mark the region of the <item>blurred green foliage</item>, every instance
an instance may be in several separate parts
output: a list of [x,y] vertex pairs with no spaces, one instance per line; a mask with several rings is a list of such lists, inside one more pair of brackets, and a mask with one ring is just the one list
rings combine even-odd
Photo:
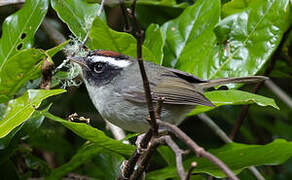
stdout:
[[[0,42],[0,167],[1,179],[25,179],[37,177],[48,179],[75,178],[79,176],[94,179],[114,179],[119,175],[121,162],[129,157],[135,148],[112,138],[111,132],[105,128],[105,123],[91,103],[83,84],[79,87],[67,87],[66,94],[63,86],[70,72],[65,69],[53,75],[52,90],[40,90],[42,66],[46,60],[58,65],[64,60],[66,55],[62,49],[69,42],[59,45],[54,43],[54,34],[41,23],[45,21],[67,39],[82,41],[89,30],[89,39],[86,45],[89,49],[103,49],[115,51],[136,57],[136,35],[119,31],[124,28],[123,19],[118,4],[106,3],[105,10],[100,17],[96,17],[99,5],[97,0],[26,0],[25,4],[12,4],[0,6],[1,37]],[[137,19],[145,31],[143,50],[144,59],[162,65],[179,69],[205,79],[263,74],[268,69],[272,69],[269,77],[285,92],[291,97],[292,81],[292,24],[291,1],[287,0],[177,0],[137,0]],[[249,166],[257,166],[262,174],[268,179],[288,179],[292,178],[291,144],[292,138],[291,109],[267,87],[263,86],[257,94],[248,93],[254,88],[250,85],[242,87],[230,85],[231,90],[218,90],[204,93],[218,107],[214,108],[198,106],[179,127],[205,148],[208,149],[221,159],[242,179],[255,179],[251,173],[245,169]],[[193,115],[206,111],[228,135],[240,113],[241,105],[251,104],[249,113],[233,143],[225,145],[208,127]],[[168,147],[163,146],[154,154],[146,179],[176,179],[175,157]],[[198,164],[191,179],[206,179],[208,174],[220,178],[226,177],[219,169],[205,159],[199,159],[192,152],[184,157],[185,169],[195,160]],[[80,122],[70,122],[63,119],[76,112],[82,116],[90,118],[90,125]],[[128,133],[130,142],[134,141],[135,134]],[[65,48],[74,51],[74,45]],[[177,142],[183,148],[187,148],[181,142]],[[130,2],[126,0],[126,5],[130,7]]]

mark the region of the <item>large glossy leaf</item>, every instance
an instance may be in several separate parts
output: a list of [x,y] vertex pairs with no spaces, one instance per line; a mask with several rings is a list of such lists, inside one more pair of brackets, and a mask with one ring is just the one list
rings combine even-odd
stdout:
[[43,100],[51,96],[66,92],[62,89],[50,90],[31,90],[33,89],[29,90],[22,96],[9,102],[7,110],[3,117],[1,118],[0,123],[0,138],[4,137],[5,136],[16,127],[27,120],[32,115],[36,108],[38,108]]
[[148,48],[156,58],[151,61],[153,62],[160,65],[162,64],[163,56],[163,50],[164,42],[163,35],[161,30],[157,24],[151,24],[147,29],[145,35],[144,46]]
[[[91,49],[99,49],[110,50],[124,54],[134,57],[136,57],[137,51],[136,52],[137,47],[136,40],[132,35],[124,32],[118,32],[113,30],[109,27],[99,18],[95,18],[91,30],[90,29],[89,39],[86,45]],[[144,46],[143,47],[143,59],[151,61],[151,60],[155,58],[150,50]]]
[[84,123],[76,123],[64,120],[63,119],[53,115],[48,112],[44,111],[43,114],[48,118],[59,122],[66,127],[84,139],[88,140],[99,145],[101,147],[108,150],[122,155],[129,156],[131,155],[135,148],[132,146],[127,144],[123,144],[122,142],[115,140],[105,135],[103,131],[99,130],[88,125]]
[[215,29],[216,41],[213,32],[209,36],[205,35],[207,41],[202,38],[202,46],[195,42],[192,47],[197,49],[193,51],[190,49],[182,53],[176,68],[192,73],[197,76],[204,79],[211,79],[223,77],[236,77],[241,76],[254,75],[261,70],[279,43],[284,32],[286,30],[289,13],[288,0],[279,1],[275,0],[265,1],[267,0],[256,0],[248,2],[246,8],[241,9],[239,13],[233,14],[223,19]]
[[208,78],[213,79],[211,78],[238,76],[254,75],[260,70],[276,48],[280,41],[283,34],[287,27],[287,23],[289,12],[290,12],[288,7],[289,1],[285,0],[280,1],[276,0],[272,0],[268,1],[264,0],[254,0],[241,12],[227,17],[216,27],[215,32],[220,45],[219,44],[220,49],[214,56],[214,60],[208,68],[211,72]]
[[[210,150],[210,152],[227,164],[235,174],[239,173],[244,169],[250,166],[269,165],[278,165],[283,163],[287,160],[292,156],[292,143],[282,139],[278,139],[273,142],[269,144],[265,145],[248,145],[236,143],[232,143],[228,144],[221,148],[214,150]],[[194,161],[198,164],[195,169],[194,167],[193,173],[207,173],[218,178],[222,178],[226,176],[218,167],[205,158],[199,158],[195,157],[189,159],[184,162],[185,167],[189,167],[190,163]],[[176,170],[175,166],[172,166],[158,170],[148,173],[146,179],[152,179],[159,180],[176,177]]]
[[3,24],[2,29],[2,36],[0,40],[0,72],[7,60],[12,56],[19,50],[32,47],[34,35],[36,31],[41,23],[47,11],[48,5],[48,0],[27,0],[23,8],[16,13],[8,17]]
[[[279,109],[274,100],[275,99],[265,97],[260,95],[250,93],[238,90],[219,90],[215,91],[205,92],[204,95],[217,107],[224,105],[237,105],[252,104],[256,104],[262,106],[270,106]],[[214,109],[214,107],[201,106],[197,106],[189,115],[193,115],[197,114]]]
[[49,180],[61,179],[64,176],[89,160],[93,157],[100,153],[103,149],[100,145],[92,143],[86,142],[71,159],[70,161],[55,169],[51,172],[49,176],[44,179]]
[[6,101],[14,95],[27,81],[31,79],[34,74],[39,73],[40,75],[41,64],[43,63],[37,63],[40,62],[45,56],[45,55],[41,50],[33,49],[26,49],[17,53],[6,61],[3,65],[1,70],[0,71],[0,92],[2,97],[7,97],[5,98],[0,98],[0,103],[2,103]]
[[82,41],[84,38],[86,34],[89,29],[92,22],[97,13],[99,6],[98,4],[89,4],[87,3],[83,0],[52,0],[51,3],[52,6],[57,13],[61,20],[65,22],[68,26],[70,30],[78,39]]
[[[202,45],[204,49],[200,51],[206,51],[204,44],[204,41],[208,41],[208,39],[200,38],[203,35],[207,34],[211,34],[214,27],[218,22],[220,14],[220,0],[198,0],[193,6],[186,8],[182,14],[177,18],[166,23],[162,26],[162,30],[164,34],[166,40],[164,50],[164,58],[163,65],[175,67],[176,63],[180,59],[183,52],[196,51],[196,48],[201,48],[197,46]],[[193,64],[193,59],[187,60],[189,64]]]

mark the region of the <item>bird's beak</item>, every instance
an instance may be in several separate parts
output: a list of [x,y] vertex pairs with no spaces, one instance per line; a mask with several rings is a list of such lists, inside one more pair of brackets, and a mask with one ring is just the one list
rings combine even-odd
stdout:
[[69,60],[73,61],[73,62],[78,64],[82,67],[89,69],[89,68],[86,64],[83,57],[69,57]]

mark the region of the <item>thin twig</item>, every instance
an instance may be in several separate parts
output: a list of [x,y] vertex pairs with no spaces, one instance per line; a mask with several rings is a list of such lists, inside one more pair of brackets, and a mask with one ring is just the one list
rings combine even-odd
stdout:
[[156,119],[154,110],[153,105],[152,97],[149,82],[144,65],[144,63],[142,57],[142,49],[143,37],[144,33],[142,29],[140,27],[135,14],[135,10],[136,2],[138,0],[134,0],[131,7],[132,7],[131,14],[131,18],[133,19],[137,33],[136,35],[137,43],[137,60],[139,65],[140,73],[142,77],[143,83],[143,87],[145,92],[145,96],[148,108],[149,116],[150,116],[150,120],[149,122],[154,136],[157,136],[158,134],[158,126],[155,119]]
[[266,82],[265,80],[265,85],[278,97],[291,109],[292,109],[292,101],[291,97],[280,88],[271,80],[267,80]]
[[165,142],[172,150],[175,154],[176,158],[176,162],[177,172],[179,176],[182,180],[185,180],[187,176],[186,175],[184,169],[182,158],[182,157],[184,153],[184,151],[180,149],[176,143],[172,140],[170,136],[163,136]]
[[239,180],[227,166],[219,159],[210,153],[206,151],[201,147],[197,145],[194,141],[181,130],[179,128],[172,124],[166,122],[160,121],[158,121],[158,124],[166,128],[171,132],[175,134],[175,136],[181,140],[187,145],[188,145],[191,150],[196,153],[198,157],[204,157],[206,158],[219,167],[230,179],[235,180]]
[[[116,179],[121,180],[122,180],[130,178],[130,177],[134,171],[134,169],[141,155],[138,150],[137,147],[136,149],[129,160],[125,163],[121,173],[119,177]],[[149,142],[152,136],[152,130],[149,130],[144,136],[140,143],[140,148],[146,149]]]
[[[92,27],[93,21],[88,31],[87,32],[85,37],[82,42],[81,47],[81,48],[85,48],[85,45],[88,40],[90,31]],[[103,10],[105,0],[101,0],[100,6],[97,13],[97,17],[99,17],[101,14]]]
[[[198,115],[199,118],[212,129],[213,133],[214,131],[217,136],[218,136],[226,143],[231,143],[233,142],[221,128],[208,116],[204,113],[202,113]],[[253,166],[248,167],[248,168],[258,180],[265,180],[265,179],[260,173],[254,166]]]
[[[138,167],[136,171],[133,174],[130,179],[132,179],[139,178],[143,173],[146,169],[150,161],[151,157],[158,146],[158,145],[162,143],[163,139],[163,137],[159,138],[156,137],[158,136],[152,136],[153,134],[150,136],[146,137],[147,138],[151,138],[151,141],[149,142],[150,146],[140,158],[140,160],[138,163]],[[162,105],[164,98],[160,97],[162,98],[158,98],[155,111],[156,120],[160,120]],[[137,145],[137,149],[141,148],[141,142],[137,142],[138,141],[138,137],[136,143]],[[144,135],[141,140],[145,140],[145,137]],[[152,130],[149,131],[152,132]]]
[[124,26],[124,31],[128,33],[129,33],[133,30],[132,29],[129,23],[127,14],[127,10],[125,4],[124,5],[124,0],[119,0],[121,9],[122,11],[123,16],[124,20],[125,28]]
[[157,148],[161,143],[159,140],[159,138],[157,138],[157,141],[150,141],[149,146],[145,152],[137,165],[137,169],[134,172],[130,178],[130,180],[134,180],[139,179],[147,167],[153,154]]
[[133,174],[130,179],[138,179],[142,174],[145,170],[150,161],[151,157],[155,151],[158,146],[162,144],[167,144],[172,150],[175,154],[176,156],[177,172],[179,176],[182,180],[186,179],[186,176],[183,165],[182,156],[184,153],[184,151],[179,148],[176,143],[172,140],[170,136],[166,135],[167,136],[158,137],[160,138],[155,137],[150,141],[149,146],[145,153],[142,157],[143,157],[139,162],[137,166],[138,167],[136,171]]
[[[142,57],[142,52],[143,34],[143,30],[141,30],[137,20],[135,16],[135,8],[136,0],[134,0],[132,6],[131,14],[130,15],[134,22],[136,26],[137,34],[136,33],[137,45],[137,60],[139,65],[140,71],[142,77],[143,85],[145,93],[146,101],[147,102],[150,119],[149,123],[150,123],[151,128],[146,134],[142,140],[140,144],[140,147],[146,149],[149,142],[150,142],[152,135],[157,136],[158,134],[158,126],[156,122],[155,112],[154,111],[151,93],[151,91],[148,79],[146,73]],[[121,176],[117,179],[120,179],[129,178],[133,172],[136,164],[138,160],[141,155],[139,153],[137,149],[136,149],[131,158],[125,165],[122,172]],[[120,1],[121,5],[121,7],[125,7],[123,1]]]
[[191,175],[193,170],[197,165],[197,162],[192,162],[189,169],[186,177],[185,180],[190,180]]

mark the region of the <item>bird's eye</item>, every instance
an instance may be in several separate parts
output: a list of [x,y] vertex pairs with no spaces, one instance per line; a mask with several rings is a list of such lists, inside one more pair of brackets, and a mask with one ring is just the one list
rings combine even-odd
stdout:
[[105,67],[105,63],[96,63],[94,66],[94,71],[97,73],[102,73]]

